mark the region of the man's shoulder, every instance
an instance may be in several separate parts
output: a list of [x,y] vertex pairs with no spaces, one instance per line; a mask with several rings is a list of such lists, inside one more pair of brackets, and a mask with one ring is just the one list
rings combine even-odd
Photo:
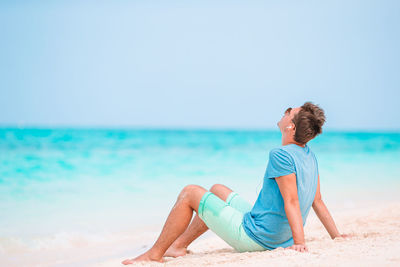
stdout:
[[281,146],[273,148],[272,148],[269,153],[271,155],[282,153],[283,153],[287,152],[285,148],[283,147],[285,146]]
[[314,152],[310,149],[308,145],[306,145],[306,149],[305,150],[301,147],[294,144],[291,144],[287,145],[282,145],[274,148],[270,150],[269,155],[270,157],[279,156],[285,156],[293,159],[294,158],[303,158],[306,154],[310,154],[313,156],[312,157],[316,158]]
[[274,148],[270,150],[270,154],[274,154],[278,153],[283,154],[288,154],[290,155],[293,151],[293,149],[292,144],[288,144],[290,145],[286,145],[284,146],[282,145]]
[[280,147],[276,147],[270,150],[269,155],[270,158],[283,158],[292,159],[292,155],[291,154],[290,149],[287,148],[287,146],[278,146]]

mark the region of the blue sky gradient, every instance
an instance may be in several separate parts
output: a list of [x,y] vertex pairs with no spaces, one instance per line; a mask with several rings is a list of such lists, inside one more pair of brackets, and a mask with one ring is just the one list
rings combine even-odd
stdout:
[[300,105],[310,100],[325,109],[327,118],[326,129],[379,130],[400,130],[398,103],[400,96],[400,1],[150,1],[141,1],[0,1],[0,126],[86,127],[228,128],[274,128],[287,107]]

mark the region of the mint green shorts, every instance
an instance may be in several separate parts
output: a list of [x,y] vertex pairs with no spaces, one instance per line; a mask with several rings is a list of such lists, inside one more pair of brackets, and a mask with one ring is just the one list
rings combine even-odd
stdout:
[[211,230],[231,246],[238,252],[255,251],[262,251],[267,250],[250,238],[244,230],[242,220],[243,222],[243,215],[252,209],[252,205],[242,198],[234,191],[230,194],[225,202],[211,192],[206,192],[201,199],[198,210],[198,215],[208,227]]

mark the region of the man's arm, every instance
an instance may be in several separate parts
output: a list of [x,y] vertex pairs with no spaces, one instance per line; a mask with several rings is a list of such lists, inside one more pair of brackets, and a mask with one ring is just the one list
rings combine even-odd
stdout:
[[284,207],[292,232],[294,243],[293,249],[300,251],[307,251],[307,247],[305,246],[305,242],[303,224],[299,203],[297,188],[296,177],[295,173],[293,173],[288,175],[277,177],[275,179],[277,183],[284,201]]
[[316,214],[328,232],[332,239],[334,239],[341,236],[335,224],[335,223],[326,206],[322,200],[320,190],[320,183],[319,174],[318,176],[318,182],[317,189],[314,201],[312,205],[313,208]]

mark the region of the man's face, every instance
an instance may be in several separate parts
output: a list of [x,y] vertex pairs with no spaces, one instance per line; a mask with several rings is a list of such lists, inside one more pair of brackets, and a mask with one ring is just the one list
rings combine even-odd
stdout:
[[[301,107],[297,107],[295,108],[288,108],[284,113],[281,119],[277,124],[281,131],[281,132],[289,130],[293,130],[294,125],[292,121],[295,115],[296,114],[300,111]],[[292,128],[285,128],[289,126],[292,126]]]

